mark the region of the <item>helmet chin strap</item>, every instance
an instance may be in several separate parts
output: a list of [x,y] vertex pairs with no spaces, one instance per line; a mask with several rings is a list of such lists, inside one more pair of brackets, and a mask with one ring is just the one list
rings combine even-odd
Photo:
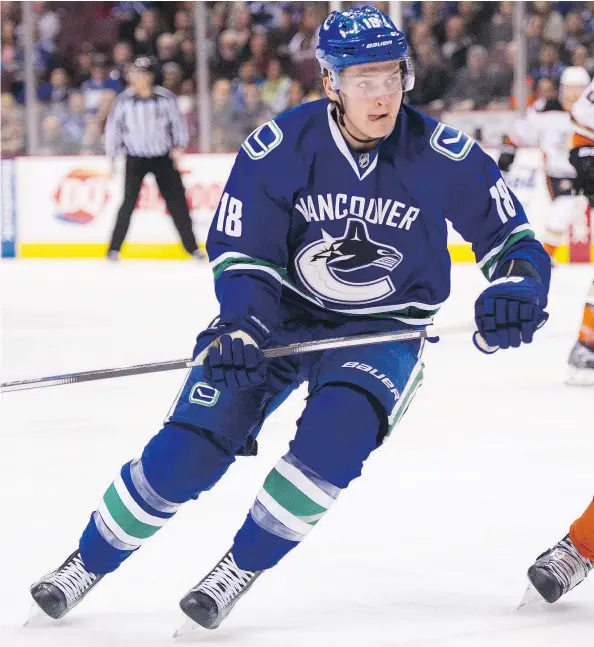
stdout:
[[357,137],[351,133],[346,124],[344,118],[345,114],[345,110],[342,98],[342,96],[337,92],[339,99],[336,103],[338,112],[338,119],[341,126],[345,129],[349,136],[359,143],[366,144],[370,144],[381,141],[383,137],[367,139],[362,139]]

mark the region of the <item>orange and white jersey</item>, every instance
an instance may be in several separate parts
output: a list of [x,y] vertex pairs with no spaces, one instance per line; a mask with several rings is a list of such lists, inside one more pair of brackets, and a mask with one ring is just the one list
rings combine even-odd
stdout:
[[573,131],[572,147],[585,146],[594,146],[594,79],[585,89],[573,106],[571,112],[571,119]]
[[535,102],[515,124],[513,132],[508,135],[510,142],[516,146],[531,146],[540,148],[544,156],[546,175],[555,178],[575,178],[575,171],[569,162],[569,146],[573,132],[570,114],[562,108],[561,104],[555,100],[550,100],[546,102],[540,101]]

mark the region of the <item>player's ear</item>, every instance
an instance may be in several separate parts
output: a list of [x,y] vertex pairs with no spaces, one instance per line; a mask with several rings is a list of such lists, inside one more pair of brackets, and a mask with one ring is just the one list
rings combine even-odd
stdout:
[[329,99],[335,103],[339,101],[339,95],[331,89],[330,85],[330,81],[327,73],[323,78],[323,84],[325,92]]

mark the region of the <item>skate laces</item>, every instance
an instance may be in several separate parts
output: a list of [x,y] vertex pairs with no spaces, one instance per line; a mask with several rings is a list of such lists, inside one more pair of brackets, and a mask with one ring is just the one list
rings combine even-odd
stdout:
[[57,586],[64,594],[69,605],[76,601],[96,580],[96,576],[86,571],[83,563],[79,556],[75,556],[62,568],[48,578],[49,582]]
[[570,537],[566,537],[553,547],[549,553],[542,556],[542,566],[550,571],[556,578],[562,586],[563,594],[572,589],[584,580],[594,565],[594,562],[583,557],[577,550],[569,538]]
[[250,571],[246,571],[238,567],[235,562],[232,553],[228,553],[208,576],[204,580],[198,587],[198,590],[206,591],[214,598],[219,605],[221,611],[250,583],[256,573]]

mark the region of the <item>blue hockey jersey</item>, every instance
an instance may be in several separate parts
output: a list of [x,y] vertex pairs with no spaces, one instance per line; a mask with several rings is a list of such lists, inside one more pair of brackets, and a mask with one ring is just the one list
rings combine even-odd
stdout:
[[335,122],[335,106],[325,99],[300,106],[255,130],[246,140],[237,157],[214,218],[207,241],[222,321],[237,321],[254,316],[272,330],[279,322],[279,303],[282,298],[311,311],[315,317],[339,321],[351,317],[382,318],[417,326],[428,325],[449,294],[451,261],[447,247],[447,220],[471,244],[479,266],[487,278],[494,281],[503,262],[516,257],[529,260],[539,271],[548,285],[550,264],[545,251],[536,240],[520,203],[505,183],[495,163],[469,136],[406,105],[402,106],[394,130],[372,152],[351,151]]

